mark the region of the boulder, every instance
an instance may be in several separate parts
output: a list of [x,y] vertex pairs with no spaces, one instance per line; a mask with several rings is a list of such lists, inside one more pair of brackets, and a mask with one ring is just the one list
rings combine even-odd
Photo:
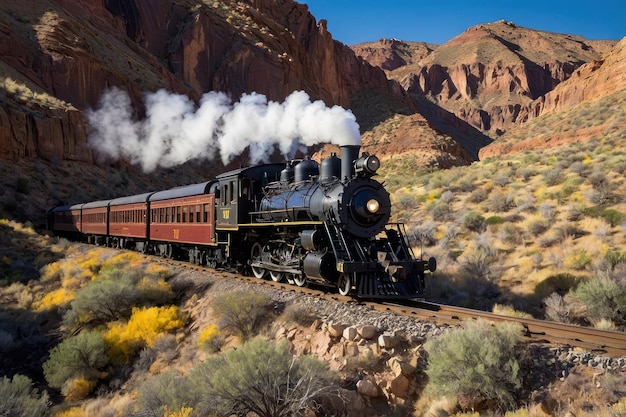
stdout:
[[379,336],[378,341],[379,346],[386,349],[392,349],[398,345],[400,341],[400,339],[397,335],[388,333],[384,333]]
[[348,326],[344,324],[329,323],[328,328],[328,332],[331,337],[336,338],[340,337],[342,336],[344,331]]
[[357,331],[360,337],[367,340],[374,338],[377,332],[377,328],[375,326],[371,325],[358,326]]
[[358,333],[356,328],[352,326],[345,328],[343,332],[343,338],[349,341],[353,341],[357,338]]
[[368,397],[375,398],[380,395],[380,389],[377,383],[373,380],[369,378],[365,378],[357,382],[356,387],[357,385],[357,392],[362,395]]
[[397,357],[393,357],[388,360],[387,364],[391,369],[394,375],[398,376],[403,375],[408,377],[412,375],[415,371],[415,367],[408,362]]

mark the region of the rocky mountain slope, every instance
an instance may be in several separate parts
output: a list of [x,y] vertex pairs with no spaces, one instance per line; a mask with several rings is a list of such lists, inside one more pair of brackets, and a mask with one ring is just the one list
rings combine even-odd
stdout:
[[[590,41],[578,36],[552,33],[520,27],[511,22],[501,21],[472,27],[446,43],[431,49],[427,45],[390,40],[381,40],[376,44],[359,45],[352,47],[357,53],[374,64],[386,69],[390,78],[398,80],[413,97],[424,98],[451,112],[474,127],[495,137],[513,124],[527,121],[529,113],[538,115],[534,101],[542,97],[573,75],[582,64],[602,61],[602,56],[613,49],[616,41]],[[388,56],[381,62],[381,56]]]
[[[480,159],[528,149],[536,149],[548,146],[553,147],[572,142],[593,138],[616,136],[622,142],[626,129],[626,75],[626,37],[601,59],[584,64],[577,69],[569,79],[557,85],[554,89],[525,106],[520,113],[520,121],[495,142],[480,150]],[[576,129],[570,126],[574,120]]]

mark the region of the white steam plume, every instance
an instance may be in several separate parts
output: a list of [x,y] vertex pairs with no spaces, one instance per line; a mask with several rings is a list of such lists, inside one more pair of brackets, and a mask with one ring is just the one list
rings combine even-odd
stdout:
[[141,121],[134,120],[130,98],[125,91],[114,88],[104,93],[97,109],[86,112],[90,128],[89,144],[101,154],[113,158],[128,158],[131,162],[140,164],[145,171],[151,171],[158,167],[168,167],[178,165],[193,159],[213,159],[219,155],[225,164],[248,148],[252,164],[267,160],[276,145],[282,154],[289,158],[301,147],[322,143],[332,143],[338,145],[360,145],[360,130],[353,113],[339,106],[327,107],[321,100],[313,102],[303,90],[294,92],[282,103],[268,101],[264,95],[255,93],[242,95],[239,102],[233,103],[225,93],[211,92],[203,95],[198,107],[187,96],[169,93],[163,90],[145,95],[146,119]]

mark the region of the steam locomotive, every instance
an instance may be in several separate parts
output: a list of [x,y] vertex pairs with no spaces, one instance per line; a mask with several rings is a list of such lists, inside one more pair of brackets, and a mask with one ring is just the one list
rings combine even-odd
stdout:
[[425,294],[425,274],[436,270],[436,259],[416,259],[406,239],[404,225],[400,223],[390,223],[391,203],[389,194],[381,183],[373,179],[381,163],[376,156],[364,153],[359,157],[360,145],[341,146],[341,158],[334,154],[318,163],[308,159],[258,165],[235,170],[219,175],[213,180],[176,188],[113,199],[52,208],[47,213],[49,228],[58,235],[83,240],[89,243],[136,250],[214,267],[235,267],[256,277],[288,282],[300,286],[313,282],[336,287],[341,295],[351,294],[364,299],[411,299]]

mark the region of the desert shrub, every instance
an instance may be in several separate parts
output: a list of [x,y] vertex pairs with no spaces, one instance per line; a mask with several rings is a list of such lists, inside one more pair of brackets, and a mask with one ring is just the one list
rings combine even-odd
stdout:
[[490,194],[485,204],[489,211],[498,212],[506,212],[510,210],[514,205],[514,199],[512,194],[507,194],[500,192],[495,191]]
[[74,297],[74,291],[69,290],[62,287],[55,290],[48,292],[41,300],[34,303],[33,308],[37,311],[53,310],[67,305],[71,302]]
[[437,243],[437,224],[432,221],[427,221],[416,225],[409,230],[408,236],[410,240],[410,244],[414,246],[420,245],[431,246]]
[[45,391],[41,393],[34,387],[32,382],[27,376],[19,375],[14,375],[12,379],[5,376],[0,379],[0,416],[23,417],[36,417],[46,415],[48,407],[48,395]]
[[285,340],[277,345],[262,339],[255,339],[234,350],[230,350],[223,355],[209,358],[192,370],[190,377],[192,387],[202,387],[202,395],[196,409],[202,415],[214,413],[220,416],[233,415],[246,415],[252,412],[262,417],[284,417],[302,414],[305,410],[314,408],[316,404],[320,404],[323,397],[330,395],[333,388],[334,376],[328,371],[323,363],[308,357],[293,357],[289,352],[289,343]]
[[485,229],[486,225],[486,221],[484,217],[478,213],[474,211],[468,211],[464,216],[463,220],[463,224],[468,230],[480,233]]
[[224,337],[220,333],[218,326],[213,323],[202,330],[198,338],[198,343],[200,348],[210,353],[215,353],[220,351],[225,342]]
[[449,190],[447,190],[443,192],[440,197],[440,200],[445,203],[450,203],[454,200],[454,196],[455,197],[453,192]]
[[83,326],[94,326],[118,320],[129,317],[133,305],[139,301],[140,296],[140,292],[136,287],[132,279],[127,275],[122,275],[117,279],[101,279],[91,282],[76,293],[74,300],[70,303],[71,309],[64,315],[64,323],[69,327],[73,329],[79,328]]
[[539,207],[539,211],[540,213],[546,221],[551,222],[553,221],[556,215],[556,212],[554,207],[551,203],[547,202],[543,202]]
[[416,204],[416,201],[412,195],[405,194],[398,198],[398,199],[395,204],[399,211],[405,211],[414,208]]
[[564,261],[564,267],[579,270],[583,270],[589,265],[590,265],[592,260],[589,254],[584,250],[576,250],[566,255]]
[[239,291],[223,294],[215,298],[213,305],[214,312],[219,316],[223,327],[232,331],[244,341],[255,335],[267,318],[271,301],[266,295],[259,293]]
[[449,219],[451,213],[451,209],[449,204],[442,201],[439,201],[432,205],[431,210],[431,214],[433,218],[439,221],[444,221]]
[[526,229],[529,234],[533,236],[538,236],[545,232],[549,228],[549,224],[543,217],[537,216],[532,216],[527,219],[526,224]]
[[586,307],[588,317],[592,320],[608,319],[619,325],[626,324],[626,288],[615,280],[605,277],[597,277],[580,284],[573,293],[574,297]]
[[468,202],[476,204],[483,202],[487,197],[489,193],[488,191],[482,188],[477,188],[477,189],[471,192],[468,198]]
[[510,183],[511,182],[510,177],[511,173],[509,171],[508,173],[500,174],[496,175],[493,179],[494,184],[503,187]]
[[465,328],[453,329],[437,337],[430,339],[425,345],[428,355],[428,362],[429,390],[438,395],[457,399],[464,409],[471,409],[482,403],[494,402],[501,409],[506,409],[514,404],[514,394],[520,386],[519,364],[515,356],[515,347],[521,334],[522,326],[512,323],[503,323],[495,325],[483,320],[467,322]]
[[46,380],[51,387],[61,389],[69,381],[73,379],[82,378],[88,381],[96,381],[104,375],[102,371],[109,363],[109,358],[105,352],[105,346],[103,338],[99,333],[91,332],[84,332],[75,336],[69,337],[51,350],[49,359],[43,364],[43,369]]
[[104,335],[104,340],[107,347],[107,353],[114,360],[119,363],[125,363],[141,349],[146,346],[152,347],[159,338],[169,332],[184,326],[184,320],[180,311],[177,306],[167,306],[165,307],[133,308],[131,316],[127,323],[119,322],[109,324],[108,330]]
[[602,258],[607,265],[609,270],[614,270],[618,265],[622,264],[626,264],[626,252],[621,251],[618,249],[609,249]]
[[620,224],[621,224],[624,219],[624,215],[620,212],[614,209],[604,209],[600,215],[600,217],[604,219],[609,223],[611,227],[614,227]]
[[600,193],[605,198],[611,191],[613,187],[605,172],[596,171],[591,174],[586,180],[591,184],[592,188]]
[[511,244],[516,244],[521,241],[522,233],[518,226],[509,222],[505,222],[498,232],[498,236],[504,243]]
[[497,225],[503,223],[504,219],[500,216],[489,216],[485,221],[487,225]]
[[290,322],[296,323],[303,326],[309,326],[313,324],[318,317],[309,309],[305,307],[295,304],[289,304],[282,313],[282,317],[285,321]]
[[134,270],[116,269],[109,265],[102,268],[98,278],[77,291],[70,304],[71,308],[66,312],[63,323],[71,329],[75,329],[85,326],[95,326],[129,317],[133,307],[139,305],[153,305],[164,304],[171,300],[174,296],[171,286],[163,280],[161,270],[155,270],[152,276],[146,273],[150,268]]
[[487,242],[476,241],[470,243],[461,256],[460,259],[461,266],[466,273],[471,277],[478,278],[489,278],[492,273],[491,266],[497,259],[497,250]]
[[519,174],[520,175],[524,182],[528,182],[531,178],[537,174],[536,169],[530,167],[526,167],[521,170]]
[[62,388],[61,392],[65,397],[66,401],[79,401],[85,399],[93,389],[96,385],[96,381],[92,380],[88,380],[84,378],[80,377],[79,378],[71,379],[67,381]]
[[556,167],[544,173],[544,180],[545,184],[549,186],[553,186],[559,184],[562,180],[562,172],[561,168],[557,167]]
[[[174,371],[168,371],[145,381],[137,391],[137,401],[136,403],[137,415],[163,416],[166,415],[166,410],[180,410],[187,407],[193,406],[196,400],[193,397],[188,381],[181,375]],[[198,390],[203,389],[198,386]]]
[[555,292],[551,294],[543,300],[545,307],[545,316],[550,320],[557,322],[566,323],[570,323],[570,316],[572,312],[572,306],[559,294]]

